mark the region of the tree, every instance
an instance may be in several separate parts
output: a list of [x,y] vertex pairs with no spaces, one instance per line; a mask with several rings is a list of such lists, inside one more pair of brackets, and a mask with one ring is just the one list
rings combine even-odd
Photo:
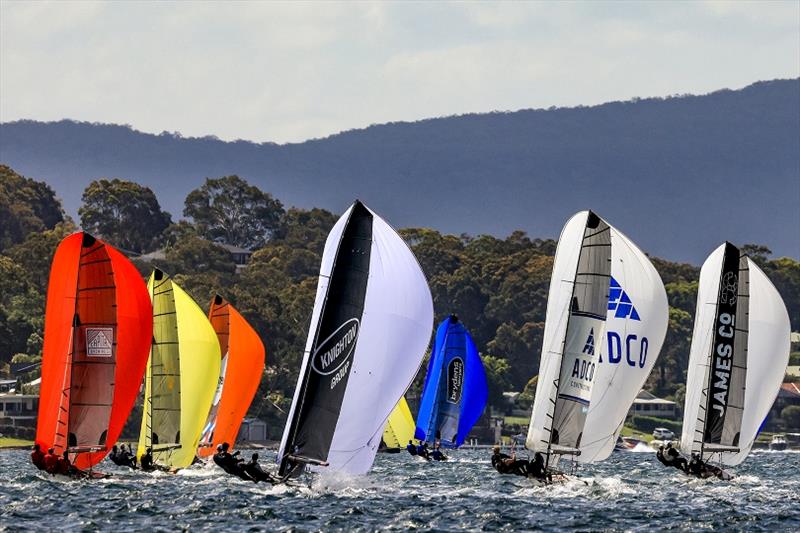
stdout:
[[281,202],[235,175],[214,179],[207,178],[205,184],[188,195],[185,201],[184,216],[191,217],[200,234],[209,240],[250,249],[257,249],[264,246],[279,229],[284,215],[284,210]]
[[119,179],[100,179],[92,182],[85,190],[82,197],[83,205],[78,212],[81,218],[81,224],[85,230],[124,250],[139,253],[150,251],[157,246],[157,239],[171,222],[171,216],[160,208],[159,202],[151,189],[136,183]]
[[5,165],[0,165],[0,251],[23,241],[28,234],[50,229],[64,220],[64,214],[60,201],[55,197],[55,193],[47,184],[21,176]]
[[781,412],[781,417],[788,427],[788,428],[793,430],[800,429],[800,406],[796,405],[792,405],[784,408]]

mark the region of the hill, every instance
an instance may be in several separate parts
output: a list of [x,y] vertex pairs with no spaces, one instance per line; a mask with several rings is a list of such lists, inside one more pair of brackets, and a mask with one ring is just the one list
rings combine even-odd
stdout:
[[152,187],[165,209],[180,218],[185,195],[208,177],[238,174],[290,205],[302,207],[320,206],[339,213],[356,197],[362,198],[398,227],[432,227],[444,232],[504,235],[519,227],[535,235],[555,238],[568,215],[590,206],[653,254],[698,264],[721,241],[766,243],[777,255],[800,256],[800,91],[800,79],[759,82],[739,90],[722,90],[707,95],[641,99],[584,107],[466,115],[371,126],[297,144],[256,144],[244,141],[226,142],[213,138],[183,138],[175,133],[146,134],[125,126],[64,121],[48,123],[21,121],[0,124],[0,160],[25,175],[48,182],[62,199],[68,212],[75,216],[83,188],[98,177],[122,177]]

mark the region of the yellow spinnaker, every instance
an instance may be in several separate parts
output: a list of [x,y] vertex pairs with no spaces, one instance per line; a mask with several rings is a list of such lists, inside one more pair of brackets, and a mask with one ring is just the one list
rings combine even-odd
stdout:
[[147,366],[144,407],[137,456],[141,457],[147,447],[152,447],[155,463],[168,468],[185,468],[193,462],[205,421],[212,403],[220,371],[220,346],[215,332],[202,309],[176,284],[163,272],[155,270],[149,279],[148,286],[153,304],[153,342]]
[[402,397],[388,418],[383,435],[383,440],[388,448],[405,448],[409,440],[413,440],[415,429],[415,423],[405,397]]

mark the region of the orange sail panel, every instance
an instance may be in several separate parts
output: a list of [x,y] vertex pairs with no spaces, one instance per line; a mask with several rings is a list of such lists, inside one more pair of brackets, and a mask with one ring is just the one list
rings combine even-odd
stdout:
[[201,457],[213,454],[217,445],[226,442],[233,446],[243,420],[259,386],[264,367],[265,349],[258,335],[237,310],[218,294],[211,302],[209,313],[209,319],[219,339],[222,357],[219,386],[205,427],[198,452]]
[[45,331],[36,440],[45,451],[52,446],[58,454],[68,451],[70,460],[77,468],[86,469],[98,463],[117,440],[134,403],[145,368],[152,331],[151,309],[148,292],[140,274],[128,259],[112,247],[86,233],[79,232],[65,238],[57,248],[51,267],[45,319]]

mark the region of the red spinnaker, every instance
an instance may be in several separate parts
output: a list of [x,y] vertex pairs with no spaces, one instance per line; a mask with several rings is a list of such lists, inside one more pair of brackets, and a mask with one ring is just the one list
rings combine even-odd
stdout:
[[117,440],[129,415],[141,384],[152,338],[152,310],[149,295],[142,277],[131,262],[114,248],[84,232],[78,232],[67,237],[59,244],[52,262],[47,295],[42,373],[36,441],[44,450],[53,447],[59,456],[66,450],[73,465],[80,469],[87,469],[100,462]]

